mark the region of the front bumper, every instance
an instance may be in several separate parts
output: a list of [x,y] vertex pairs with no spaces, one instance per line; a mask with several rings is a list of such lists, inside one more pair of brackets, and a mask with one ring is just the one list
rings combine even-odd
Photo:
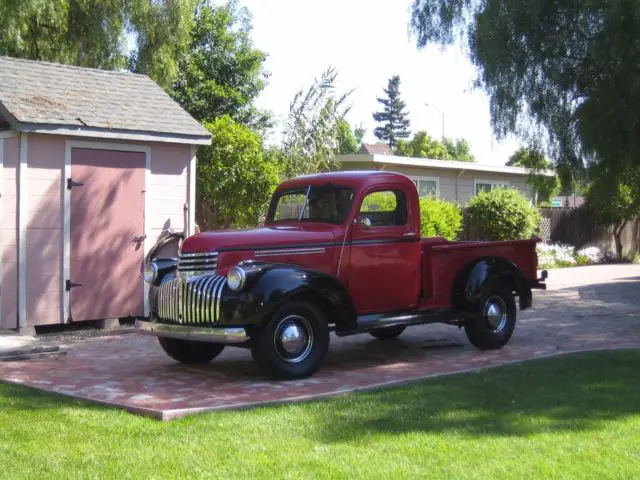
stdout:
[[140,320],[136,320],[135,325],[136,330],[141,334],[185,340],[206,342],[230,345],[235,345],[247,342],[249,338],[244,328],[236,327],[230,327],[208,328],[189,326],[165,324]]

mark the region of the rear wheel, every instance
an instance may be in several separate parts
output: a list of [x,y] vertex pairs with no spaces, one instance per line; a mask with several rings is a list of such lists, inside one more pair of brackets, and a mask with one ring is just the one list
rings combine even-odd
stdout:
[[320,367],[327,353],[329,344],[329,331],[327,321],[323,313],[312,304],[304,302],[294,302],[280,308],[263,328],[256,332],[252,338],[251,352],[254,359],[258,364],[269,376],[279,379],[298,379],[310,376]]
[[163,337],[159,337],[158,340],[164,351],[173,359],[185,364],[208,363],[222,352],[225,346],[220,344],[182,340]]
[[369,334],[378,339],[383,340],[388,340],[393,339],[397,337],[402,334],[405,329],[405,326],[391,326],[387,327],[377,328],[370,331]]
[[506,344],[512,336],[516,323],[516,304],[512,291],[503,284],[494,282],[484,287],[477,309],[477,315],[473,318],[466,321],[464,325],[466,335],[471,343],[476,347],[482,349],[498,349]]

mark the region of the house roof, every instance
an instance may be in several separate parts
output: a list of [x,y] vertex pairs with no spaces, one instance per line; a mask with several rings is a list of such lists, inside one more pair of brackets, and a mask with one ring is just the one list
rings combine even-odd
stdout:
[[[404,157],[392,155],[365,154],[351,154],[349,155],[338,155],[336,159],[344,164],[353,163],[369,163],[383,165],[397,165],[437,169],[476,171],[520,175],[528,175],[530,170],[520,167],[480,164],[473,162],[466,162],[447,160],[441,160],[421,158]],[[554,176],[555,172],[547,171],[541,175],[550,176]]]
[[359,152],[359,154],[375,154],[390,155],[394,155],[389,145],[383,143],[373,144],[365,144],[363,143]]
[[11,128],[17,131],[154,141],[165,141],[195,144],[210,144],[211,134],[174,101],[171,97],[146,75],[109,71],[4,57],[0,57],[0,116],[4,116]]

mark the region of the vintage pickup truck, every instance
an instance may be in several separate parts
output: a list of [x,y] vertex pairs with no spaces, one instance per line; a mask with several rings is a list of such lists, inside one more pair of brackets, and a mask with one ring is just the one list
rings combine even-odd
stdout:
[[509,341],[516,323],[516,296],[521,310],[532,306],[532,288],[545,288],[546,270],[537,275],[536,239],[495,242],[453,242],[440,238],[420,238],[419,197],[414,183],[403,175],[386,172],[335,172],[295,178],[282,183],[274,192],[263,228],[199,233],[184,239],[178,258],[156,258],[145,268],[145,281],[149,282],[150,318],[136,321],[138,332],[157,336],[164,351],[175,360],[185,363],[209,362],[228,345],[249,347],[254,359],[271,376],[284,379],[304,378],[318,370],[328,351],[331,330],[338,336],[368,333],[384,341],[399,336],[407,326],[439,322],[463,327],[470,342],[480,349],[498,349]]

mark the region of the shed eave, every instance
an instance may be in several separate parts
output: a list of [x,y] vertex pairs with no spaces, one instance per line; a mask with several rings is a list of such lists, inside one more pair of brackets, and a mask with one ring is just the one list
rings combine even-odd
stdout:
[[173,133],[150,132],[129,130],[122,130],[102,128],[80,127],[65,125],[42,124],[26,123],[18,123],[15,127],[15,131],[30,133],[35,133],[104,139],[122,140],[148,142],[153,142],[174,143],[196,145],[210,145],[211,141],[211,135],[189,135]]

